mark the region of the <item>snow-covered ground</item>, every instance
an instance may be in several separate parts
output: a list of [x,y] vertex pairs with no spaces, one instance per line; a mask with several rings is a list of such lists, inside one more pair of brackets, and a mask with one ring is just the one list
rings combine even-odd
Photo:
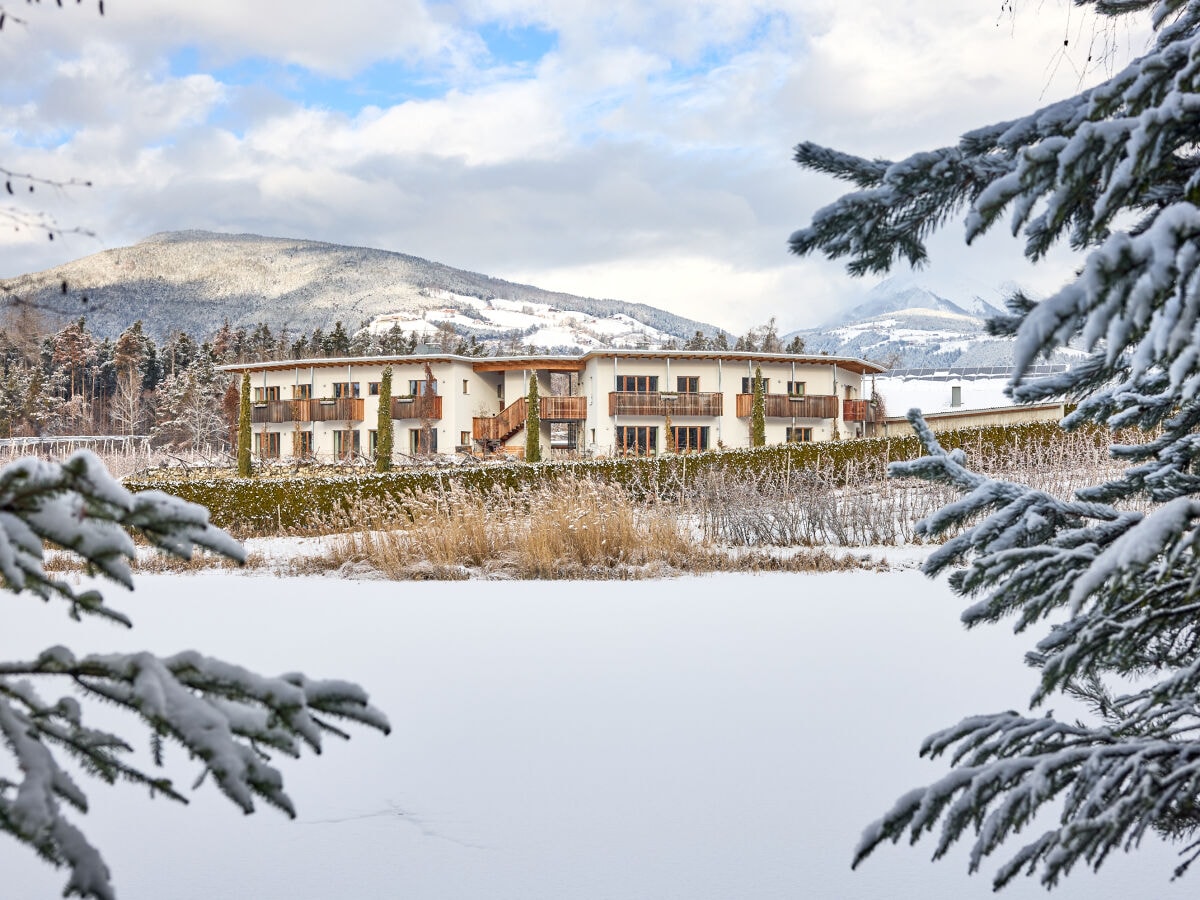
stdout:
[[[70,622],[59,606],[8,596],[6,626],[0,633],[0,659],[26,656],[64,641],[79,651],[145,648],[164,653],[192,646],[273,674],[301,667],[312,675],[348,677],[366,684],[395,727],[390,737],[359,731],[350,743],[332,742],[322,757],[282,762],[300,817],[292,823],[270,809],[245,818],[207,783],[186,810],[131,788],[86,783],[93,811],[80,819],[110,861],[121,900],[416,898],[423,900],[623,900],[627,898],[836,898],[840,900],[959,900],[991,896],[987,879],[966,876],[964,854],[930,864],[930,846],[886,848],[853,873],[847,864],[860,831],[904,790],[932,779],[942,769],[915,756],[922,736],[967,714],[1021,705],[1034,682],[1019,660],[1026,642],[999,628],[967,633],[956,623],[959,600],[915,572],[718,576],[642,582],[390,583],[220,575],[140,577],[136,594],[113,599],[136,620],[135,630]],[[1109,861],[1099,877],[1078,871],[1054,895],[1056,900],[1191,896],[1195,884],[1170,884],[1171,852],[1149,840],[1141,852]],[[64,878],[13,841],[0,842],[5,897],[57,897]],[[176,749],[167,758],[177,782],[189,784],[196,769]],[[1023,881],[1002,895],[1016,900],[1046,896],[1035,883]]]
[[499,331],[532,331],[521,340],[534,347],[578,346],[582,348],[659,346],[672,339],[671,335],[621,313],[598,317],[578,310],[567,310],[540,303],[495,298],[487,300],[440,290],[433,295],[446,303],[446,307],[425,310],[418,319],[407,313],[386,314],[375,317],[368,326],[373,333],[379,334],[398,326],[404,333],[415,332],[428,338],[435,335],[440,324],[449,324],[468,333],[473,329],[493,329]]

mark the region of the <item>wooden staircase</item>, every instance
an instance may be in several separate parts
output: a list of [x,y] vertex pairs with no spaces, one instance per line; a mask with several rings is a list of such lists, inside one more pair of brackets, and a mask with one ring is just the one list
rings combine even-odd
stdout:
[[473,422],[473,438],[480,441],[497,442],[504,442],[525,427],[527,415],[527,401],[525,397],[521,397],[505,408],[494,417],[474,417]]
[[[527,420],[527,401],[525,397],[521,397],[493,417],[474,417],[473,422],[473,438],[478,441],[493,443],[502,443],[524,428]],[[587,398],[583,396],[564,396],[550,395],[541,397],[539,401],[539,414],[542,422],[584,422],[587,417]]]

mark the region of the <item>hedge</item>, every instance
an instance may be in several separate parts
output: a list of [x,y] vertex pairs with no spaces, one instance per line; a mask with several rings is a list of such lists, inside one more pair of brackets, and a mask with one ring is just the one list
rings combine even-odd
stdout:
[[[751,449],[724,450],[682,455],[513,464],[419,468],[380,473],[359,470],[351,474],[326,474],[320,470],[290,474],[261,472],[253,478],[180,470],[145,473],[124,479],[129,490],[159,489],[208,508],[213,524],[239,535],[308,529],[317,520],[362,507],[363,502],[383,500],[403,506],[404,497],[459,488],[471,491],[518,491],[566,477],[584,477],[620,484],[638,498],[674,496],[704,471],[758,478],[820,466],[835,479],[844,476],[854,462],[912,459],[921,454],[915,436],[778,445]],[[1052,445],[1065,435],[1056,423],[1030,423],[956,430],[938,434],[944,447],[998,451],[1039,444]],[[1096,439],[1107,442],[1109,433],[1096,429]]]

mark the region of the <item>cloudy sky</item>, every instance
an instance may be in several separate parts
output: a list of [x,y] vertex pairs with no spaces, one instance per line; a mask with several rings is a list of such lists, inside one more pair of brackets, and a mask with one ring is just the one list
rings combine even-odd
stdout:
[[[8,4],[27,23],[0,29],[0,166],[56,179],[90,179],[92,188],[39,188],[32,198],[62,224],[94,231],[51,242],[35,230],[0,230],[0,276],[34,271],[166,230],[202,229],[315,239],[394,250],[509,279],[584,295],[640,300],[740,332],[776,314],[785,329],[818,323],[869,288],[827,261],[790,256],[786,237],[839,192],[835,182],[797,169],[790,156],[798,140],[813,140],[863,155],[891,157],[949,143],[968,128],[1015,116],[1078,90],[1145,49],[1147,34],[1130,23],[1102,28],[1065,0],[779,0],[456,0],[350,0],[277,4],[224,0],[107,0],[103,17],[92,0],[77,6]],[[1049,291],[1070,271],[1065,255],[1034,271],[1022,265],[1018,244],[1002,233],[965,252],[957,222],[934,242],[934,262],[921,279],[950,296],[970,292],[995,302],[1005,281]]]

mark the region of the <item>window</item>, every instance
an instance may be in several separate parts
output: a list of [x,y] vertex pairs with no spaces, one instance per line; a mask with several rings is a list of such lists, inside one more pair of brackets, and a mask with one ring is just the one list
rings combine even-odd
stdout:
[[787,381],[787,393],[789,397],[801,397],[806,395],[806,382],[800,381]]
[[951,391],[951,407],[957,407],[962,405],[962,390],[961,386],[952,386]]
[[679,426],[672,428],[672,439],[675,452],[703,451],[709,449],[709,426]]
[[310,456],[314,453],[313,437],[313,433],[306,431],[293,432],[293,456]]
[[501,401],[503,401],[505,397],[505,386],[502,380],[497,386],[497,398]]
[[460,446],[470,447],[472,443],[472,435],[470,431],[460,431]]
[[628,375],[618,375],[616,379],[616,391],[621,392],[649,393],[658,391],[658,376]]
[[429,445],[423,447],[423,429],[417,428],[409,430],[409,439],[410,453],[414,455],[421,455],[437,452],[437,429],[430,428],[427,433]]
[[266,458],[275,459],[280,457],[280,434],[277,432],[266,432],[264,433],[255,433],[254,438],[254,444],[255,454],[261,458]]
[[356,430],[334,430],[334,454],[340,460],[361,453],[360,432]]
[[280,399],[280,389],[277,385],[272,387],[255,387],[253,393],[253,398],[255,402],[259,402],[276,401]]
[[356,398],[360,396],[360,383],[356,382],[337,382],[333,384],[334,398]]
[[311,384],[297,384],[292,387],[292,400],[304,400],[311,399],[312,393],[312,388]]
[[[743,377],[741,393],[746,394],[750,394],[754,392],[754,377]],[[769,392],[769,379],[764,377],[762,379],[762,389],[764,394]]]
[[414,379],[408,381],[410,396],[429,396],[437,394],[437,380],[429,381],[422,379]]
[[810,427],[788,427],[786,430],[786,442],[811,442],[813,439],[813,429]]
[[368,383],[368,396],[379,396],[380,392],[381,382],[373,381]]
[[370,429],[368,432],[368,456],[373,459],[375,458],[378,446],[378,431],[374,429]]
[[699,393],[699,376],[677,376],[677,391],[680,393]]
[[466,396],[469,392],[469,379],[462,379],[462,394]]
[[616,431],[616,452],[622,455],[635,455],[639,456],[650,455],[657,451],[657,426],[617,426]]

